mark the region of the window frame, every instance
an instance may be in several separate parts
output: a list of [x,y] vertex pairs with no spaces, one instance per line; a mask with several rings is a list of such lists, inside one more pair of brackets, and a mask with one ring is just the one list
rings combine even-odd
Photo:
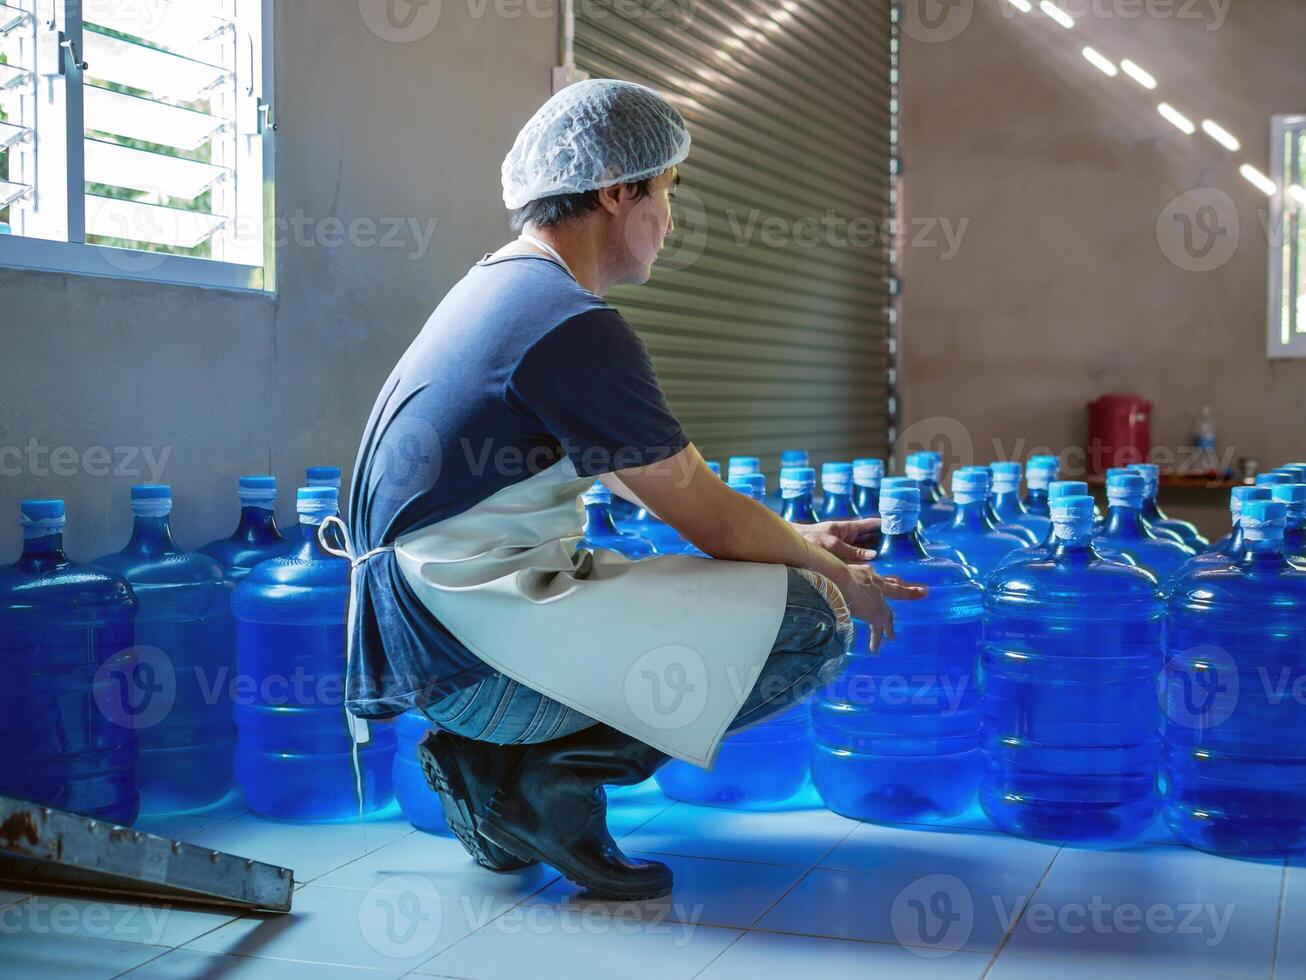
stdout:
[[[85,242],[84,81],[71,50],[84,51],[80,0],[35,0],[37,12],[48,4],[53,8],[53,20],[29,11],[35,27],[34,70],[39,77],[62,74],[66,79],[54,110],[57,119],[61,107],[65,124],[61,131],[42,130],[37,153],[36,180],[66,182],[62,204],[54,217],[69,240],[12,233],[0,236],[0,266],[15,269],[270,294],[276,294],[275,229],[275,165],[276,157],[274,0],[233,0],[238,8],[258,4],[255,12],[237,22],[250,23],[257,14],[261,37],[249,46],[251,59],[248,78],[236,75],[256,105],[257,118],[239,118],[238,132],[262,134],[261,151],[250,152],[256,166],[243,168],[236,194],[261,193],[262,255],[258,265],[96,244]],[[247,199],[236,207],[237,220],[249,220],[254,210]],[[59,37],[73,46],[64,51],[58,47]],[[248,189],[257,177],[258,192]],[[53,164],[49,148],[53,142]]]
[[[1306,206],[1289,198],[1288,188],[1293,182],[1292,175],[1285,171],[1285,152],[1290,134],[1301,134],[1306,139],[1306,114],[1273,115],[1271,127],[1270,175],[1279,190],[1271,197],[1268,223],[1269,235],[1269,276],[1267,318],[1267,355],[1273,359],[1306,358],[1306,325],[1296,322],[1301,300],[1289,308],[1290,324],[1283,323],[1285,281],[1284,264],[1289,258],[1298,269],[1306,257],[1299,245],[1301,223],[1306,220]],[[1285,328],[1290,331],[1287,341],[1282,338]],[[1296,279],[1299,284],[1303,278],[1299,270]],[[1306,160],[1301,160],[1299,167],[1306,168]]]

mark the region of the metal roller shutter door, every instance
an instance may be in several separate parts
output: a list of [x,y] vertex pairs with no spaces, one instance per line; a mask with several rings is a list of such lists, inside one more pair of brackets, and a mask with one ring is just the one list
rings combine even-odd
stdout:
[[678,226],[648,285],[615,289],[610,297],[646,339],[668,399],[704,455],[714,459],[742,453],[758,454],[773,475],[781,448],[808,448],[816,460],[885,455],[891,436],[893,253],[884,233],[894,208],[894,101],[896,37],[892,0],[787,0],[584,0],[575,5],[573,54],[576,66],[594,77],[619,77],[650,85],[669,96],[687,118],[694,141],[673,213]]

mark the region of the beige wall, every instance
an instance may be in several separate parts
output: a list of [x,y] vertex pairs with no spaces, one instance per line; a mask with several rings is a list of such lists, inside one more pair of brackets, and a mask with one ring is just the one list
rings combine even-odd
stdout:
[[[972,446],[975,462],[1085,442],[1087,402],[1108,391],[1136,392],[1155,402],[1153,444],[1186,444],[1201,405],[1212,404],[1222,445],[1268,464],[1306,458],[1306,361],[1269,361],[1265,352],[1267,241],[1261,214],[1267,199],[1237,175],[1244,159],[1267,172],[1270,115],[1306,111],[1306,5],[1299,0],[1198,0],[1066,0],[1065,6],[1084,15],[1073,31],[1062,30],[1043,17],[1018,15],[1002,0],[955,4],[955,21],[927,27],[907,17],[902,47],[904,215],[968,223],[957,253],[910,243],[902,251],[901,389],[905,432]],[[1157,221],[1174,197],[1200,186],[1229,194],[1241,226],[1236,250],[1220,269],[1188,272],[1162,252]],[[1243,152],[1230,155],[1202,134],[1186,138],[1155,113],[1158,100],[1167,100],[1191,116],[1215,118],[1243,139]],[[1097,72],[1079,54],[1086,43],[1117,60],[1129,56],[1161,79],[1156,94]]]
[[[13,556],[18,550],[17,502],[27,496],[65,497],[69,506],[68,551],[83,560],[122,546],[130,529],[129,486],[149,479],[172,483],[177,503],[173,530],[191,548],[231,530],[236,521],[235,478],[243,472],[274,472],[282,482],[282,520],[293,519],[293,494],[307,464],[339,464],[349,473],[368,412],[385,377],[440,298],[470,265],[509,236],[498,180],[499,162],[521,124],[550,93],[552,67],[557,61],[558,25],[551,6],[444,2],[436,29],[410,44],[384,40],[366,27],[358,0],[276,0],[278,112],[277,211],[287,222],[307,218],[322,234],[295,235],[278,253],[280,293],[269,296],[0,269],[0,555]],[[332,240],[329,219],[412,220],[400,247],[299,245]]]

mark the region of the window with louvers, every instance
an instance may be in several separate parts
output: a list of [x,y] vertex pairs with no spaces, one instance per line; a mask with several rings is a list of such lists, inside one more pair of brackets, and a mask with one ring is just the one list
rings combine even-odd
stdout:
[[666,95],[686,117],[694,142],[672,212],[677,226],[647,285],[615,289],[609,298],[644,336],[672,407],[706,457],[757,454],[772,473],[782,448],[808,449],[816,460],[885,455],[891,438],[893,283],[893,244],[888,233],[895,204],[896,29],[892,0],[586,0],[574,9],[574,66],[593,77],[623,78],[649,85]]

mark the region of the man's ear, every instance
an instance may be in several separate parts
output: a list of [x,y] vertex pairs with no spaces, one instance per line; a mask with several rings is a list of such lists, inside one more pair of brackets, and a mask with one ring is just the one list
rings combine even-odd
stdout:
[[615,184],[597,190],[598,199],[601,207],[609,213],[614,215],[618,213],[623,192],[623,185]]

